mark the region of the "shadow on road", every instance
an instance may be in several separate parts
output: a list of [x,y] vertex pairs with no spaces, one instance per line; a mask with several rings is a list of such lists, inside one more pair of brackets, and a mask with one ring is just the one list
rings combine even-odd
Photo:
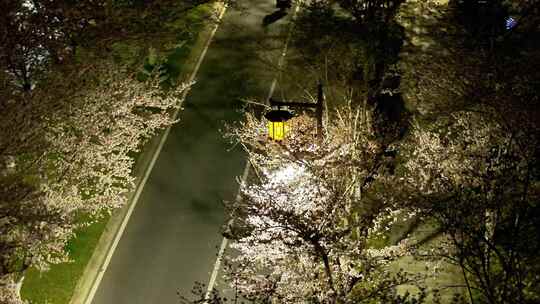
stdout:
[[262,23],[263,27],[265,27],[281,19],[287,15],[287,11],[283,9],[280,9],[270,14],[266,15],[263,19]]

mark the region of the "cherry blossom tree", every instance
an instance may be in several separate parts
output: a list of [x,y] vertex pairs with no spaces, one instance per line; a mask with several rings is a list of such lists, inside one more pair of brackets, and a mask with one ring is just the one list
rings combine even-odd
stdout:
[[46,84],[28,93],[15,93],[2,102],[1,109],[4,118],[0,123],[0,253],[0,297],[2,303],[17,302],[13,295],[13,282],[29,265],[46,270],[49,264],[63,262],[68,260],[64,247],[78,224],[75,220],[76,215],[85,214],[95,216],[123,205],[134,184],[133,168],[136,155],[148,139],[161,129],[175,123],[172,113],[178,108],[180,94],[188,86],[182,85],[168,91],[163,91],[157,78],[141,83],[123,69],[108,61],[67,73],[51,73]]
[[439,1],[412,1],[403,6],[399,17],[411,42],[403,49],[401,62],[403,77],[401,88],[407,104],[419,114],[411,135],[412,141],[400,146],[407,159],[404,181],[409,189],[401,189],[403,201],[420,207],[427,215],[437,219],[442,230],[450,241],[436,255],[442,255],[461,267],[470,301],[481,303],[533,303],[538,301],[538,279],[532,274],[538,272],[536,266],[538,242],[535,231],[538,227],[538,149],[538,96],[534,92],[540,75],[537,62],[540,54],[529,38],[538,35],[537,18],[530,15],[538,9],[538,1],[498,1],[522,24],[506,32],[490,31],[489,39],[471,39],[471,29],[463,26],[459,20],[464,11]]
[[413,190],[405,193],[417,193],[411,197],[412,203],[423,211],[424,215],[435,218],[448,239],[435,253],[436,258],[444,257],[462,268],[466,288],[472,303],[536,303],[540,299],[537,261],[540,244],[538,237],[540,187],[538,181],[538,126],[528,124],[526,129],[514,130],[498,118],[496,111],[484,109],[476,111],[462,111],[454,113],[448,117],[440,117],[438,121],[428,127],[415,124],[410,145],[411,156],[406,163],[405,183]]
[[327,126],[324,140],[318,141],[314,132],[314,119],[301,115],[292,119],[288,139],[279,143],[266,140],[265,122],[248,113],[239,128],[231,128],[232,137],[245,148],[254,171],[253,178],[241,184],[240,199],[227,204],[231,219],[226,235],[232,239],[231,250],[226,262],[226,278],[244,298],[261,303],[370,303],[375,300],[389,303],[406,300],[396,295],[395,288],[419,278],[408,276],[402,271],[393,272],[386,266],[393,260],[408,253],[408,245],[406,240],[394,246],[379,248],[371,245],[371,240],[385,228],[386,219],[395,208],[395,202],[378,190],[392,182],[392,178],[385,170],[382,147],[373,132],[370,111],[350,105],[335,112]]

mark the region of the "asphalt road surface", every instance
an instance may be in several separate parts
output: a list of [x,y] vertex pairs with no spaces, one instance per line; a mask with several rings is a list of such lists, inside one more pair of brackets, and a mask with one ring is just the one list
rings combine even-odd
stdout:
[[255,98],[262,100],[266,97],[272,80],[276,72],[271,65],[276,62],[283,45],[284,37],[281,33],[286,21],[282,20],[264,29],[261,25],[263,17],[274,10],[275,1],[269,0],[244,0],[245,12],[229,8],[204,60],[194,85],[184,104],[184,110],[179,114],[180,122],[172,129],[111,260],[93,300],[93,304],[156,304],[178,303],[177,291],[187,295],[196,281],[207,283],[211,274],[221,240],[220,229],[224,221],[223,200],[233,200],[238,188],[236,177],[241,175],[245,165],[245,157],[238,147],[234,148],[224,139],[220,131],[226,122],[232,122],[240,118],[241,98]]

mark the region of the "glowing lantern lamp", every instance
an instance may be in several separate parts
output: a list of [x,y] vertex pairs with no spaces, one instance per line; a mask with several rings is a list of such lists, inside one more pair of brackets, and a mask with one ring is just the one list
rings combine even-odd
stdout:
[[282,141],[285,137],[288,129],[287,121],[291,119],[294,115],[290,111],[277,107],[266,113],[265,117],[268,121],[268,135],[270,139],[278,141]]

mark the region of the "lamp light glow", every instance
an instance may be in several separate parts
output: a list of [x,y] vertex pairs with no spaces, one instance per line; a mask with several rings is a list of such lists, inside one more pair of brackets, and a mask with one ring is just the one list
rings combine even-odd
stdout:
[[288,127],[287,121],[291,119],[293,115],[290,111],[282,109],[277,108],[272,110],[265,114],[265,117],[268,121],[268,137],[273,140],[280,141],[284,140],[289,130],[289,125]]

